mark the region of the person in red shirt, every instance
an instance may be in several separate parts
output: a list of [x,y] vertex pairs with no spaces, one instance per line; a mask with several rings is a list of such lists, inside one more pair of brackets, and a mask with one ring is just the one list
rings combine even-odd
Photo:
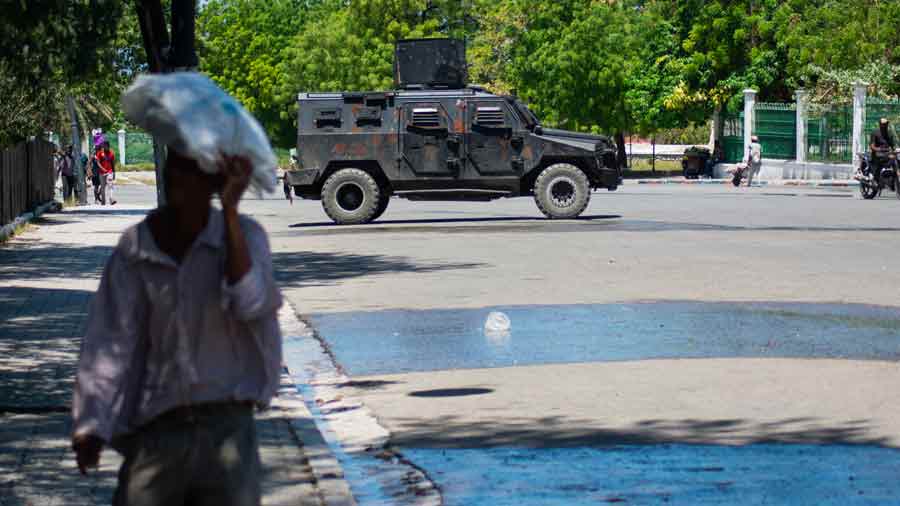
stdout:
[[113,198],[113,188],[115,177],[115,156],[113,152],[110,148],[108,142],[104,141],[99,149],[95,154],[96,166],[99,167],[100,174],[101,194],[101,205],[113,205],[117,203]]

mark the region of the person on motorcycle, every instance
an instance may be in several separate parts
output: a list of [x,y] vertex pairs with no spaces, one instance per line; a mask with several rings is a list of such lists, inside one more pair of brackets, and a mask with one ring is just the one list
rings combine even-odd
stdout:
[[882,164],[886,159],[883,155],[879,156],[880,153],[889,152],[900,146],[895,130],[887,118],[881,118],[879,122],[879,126],[873,131],[870,137],[870,169],[877,183],[880,183],[880,175]]

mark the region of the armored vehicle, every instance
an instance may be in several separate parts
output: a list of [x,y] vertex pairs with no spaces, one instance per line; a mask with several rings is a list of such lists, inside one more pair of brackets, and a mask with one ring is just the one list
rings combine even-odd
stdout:
[[549,218],[575,218],[586,209],[593,189],[615,190],[622,180],[615,162],[615,144],[607,137],[541,127],[535,115],[517,97],[494,95],[477,86],[465,86],[464,44],[460,41],[447,39],[399,41],[394,55],[395,91],[366,92],[300,93],[299,99],[297,155],[294,168],[286,173],[287,182],[301,198],[321,200],[326,214],[337,224],[359,224],[377,219],[385,211],[392,196],[412,200],[491,200],[503,197],[533,196],[539,209]]

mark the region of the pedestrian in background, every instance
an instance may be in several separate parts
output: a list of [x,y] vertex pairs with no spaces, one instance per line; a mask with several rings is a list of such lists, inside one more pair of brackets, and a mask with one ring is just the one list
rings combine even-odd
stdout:
[[[193,504],[259,506],[261,471],[252,408],[268,405],[279,385],[282,349],[277,312],[283,300],[273,278],[271,255],[266,233],[256,221],[238,214],[238,203],[249,182],[252,166],[241,157],[226,157],[215,176],[201,171],[196,162],[169,148],[165,166],[167,204],[124,233],[108,262],[92,305],[82,346],[73,401],[73,447],[81,473],[98,464],[102,447],[109,444],[124,456],[113,505],[146,506]],[[218,192],[221,210],[212,207],[211,198]]]
[[73,146],[69,144],[61,154],[57,160],[57,177],[62,179],[63,201],[70,201],[76,186],[75,165],[75,159],[73,153]]
[[113,193],[115,176],[115,156],[107,141],[103,141],[100,148],[95,155],[100,174],[101,200],[101,204],[106,205],[115,205],[116,203],[113,197]]
[[747,165],[747,186],[748,188],[752,186],[752,182],[754,175],[758,174],[761,169],[761,160],[762,150],[761,145],[759,142],[758,136],[752,134],[751,138],[751,142],[748,148],[748,152],[746,161]]
[[91,157],[89,175],[90,178],[94,196],[94,204],[102,204],[102,200],[101,171],[97,156],[101,148],[100,144],[95,147],[95,155]]

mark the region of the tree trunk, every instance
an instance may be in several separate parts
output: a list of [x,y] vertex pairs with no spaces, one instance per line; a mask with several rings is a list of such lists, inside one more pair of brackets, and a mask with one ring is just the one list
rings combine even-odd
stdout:
[[[170,35],[166,28],[163,8],[160,0],[139,0],[136,4],[138,19],[150,69],[154,73],[164,73],[179,70],[194,70],[198,64],[195,46],[195,34],[196,0],[171,0],[171,45]],[[154,140],[154,156],[158,202],[158,206],[163,206],[166,200],[165,189],[165,176],[163,167],[166,150]]]
[[628,161],[627,154],[625,148],[625,142],[624,133],[618,130],[615,134],[615,142],[617,146],[616,162],[619,169],[624,169],[628,168]]

